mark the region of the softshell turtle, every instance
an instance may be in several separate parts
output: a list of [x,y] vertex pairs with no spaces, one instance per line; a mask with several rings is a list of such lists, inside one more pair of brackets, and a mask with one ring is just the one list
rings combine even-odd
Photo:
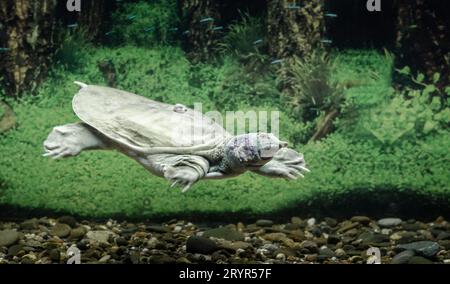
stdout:
[[183,192],[187,190],[200,179],[217,179],[237,176],[248,170],[265,176],[292,179],[302,176],[302,171],[309,171],[305,166],[303,155],[287,147],[287,143],[268,133],[253,133],[234,136],[227,132],[221,125],[199,112],[190,109],[181,104],[172,105],[154,101],[122,90],[74,82],[82,88],[74,97],[72,102],[73,110],[82,122],[54,127],[44,143],[45,155],[56,159],[78,155],[83,150],[105,149],[110,150],[115,149],[134,159],[152,173],[165,178],[172,182],[172,186],[178,185],[183,187]]

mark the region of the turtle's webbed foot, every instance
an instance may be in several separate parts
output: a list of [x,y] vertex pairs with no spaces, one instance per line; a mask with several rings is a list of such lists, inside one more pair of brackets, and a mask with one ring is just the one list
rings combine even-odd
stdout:
[[164,177],[172,183],[171,187],[179,186],[182,187],[182,191],[183,193],[189,190],[192,185],[199,179],[198,173],[193,169],[189,167],[182,167],[164,166]]
[[276,154],[270,162],[263,166],[259,169],[259,173],[269,176],[274,177],[284,178],[294,180],[300,177],[304,178],[303,173],[306,172],[310,172],[310,170],[306,168],[305,160],[302,154],[300,154],[293,150],[288,148],[281,148]]

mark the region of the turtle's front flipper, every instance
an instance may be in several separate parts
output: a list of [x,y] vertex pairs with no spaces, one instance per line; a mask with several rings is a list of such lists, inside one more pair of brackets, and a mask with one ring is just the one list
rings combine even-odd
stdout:
[[303,177],[302,172],[310,172],[306,167],[304,159],[303,154],[300,154],[293,150],[288,148],[282,148],[275,154],[272,160],[263,166],[256,170],[251,170],[254,172],[266,176],[276,178],[283,178],[295,180],[299,177]]
[[205,158],[194,155],[153,155],[146,158],[150,163],[144,165],[154,173],[162,176],[171,182],[171,187],[178,186],[182,187],[182,192],[186,192],[190,187],[200,179],[204,178],[209,169],[209,163]]
[[54,127],[44,143],[45,157],[50,157],[56,159],[78,155],[81,151],[89,149],[106,149],[107,145],[102,140],[90,127],[82,123],[75,123]]

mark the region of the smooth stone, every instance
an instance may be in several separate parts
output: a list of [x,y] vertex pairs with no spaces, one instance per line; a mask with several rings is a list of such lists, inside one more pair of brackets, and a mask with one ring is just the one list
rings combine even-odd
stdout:
[[394,227],[400,225],[402,222],[402,220],[398,218],[385,218],[378,220],[378,222],[377,222],[379,226],[387,228]]
[[404,230],[413,231],[417,231],[421,229],[423,229],[423,227],[418,223],[406,223],[402,225],[402,226]]
[[187,239],[186,244],[186,251],[189,253],[193,253],[210,254],[220,249],[219,245],[215,242],[212,240],[208,238],[196,236],[192,236]]
[[318,253],[319,255],[323,255],[328,257],[330,258],[334,256],[335,256],[335,252],[329,248],[327,247],[323,247],[325,248],[320,248]]
[[359,223],[353,222],[349,222],[349,223],[344,225],[340,228],[339,228],[337,232],[339,233],[343,233],[354,228],[358,227],[359,225]]
[[18,255],[21,250],[23,249],[23,245],[17,244],[19,245],[13,245],[9,247],[8,252],[8,256],[14,256]]
[[9,230],[2,230],[4,231],[0,231],[0,247],[4,246],[8,247],[16,243],[19,239],[20,235],[17,231]]
[[168,228],[164,226],[154,225],[149,225],[151,226],[147,226],[146,229],[148,231],[158,233],[165,233],[169,232],[169,229]]
[[51,230],[51,234],[58,237],[63,238],[69,236],[70,232],[71,232],[71,228],[69,225],[65,224],[57,223]]
[[61,256],[61,255],[59,250],[57,249],[53,249],[52,250],[51,249],[49,253],[50,259],[54,262],[58,262],[59,264]]
[[255,224],[260,227],[270,227],[274,224],[273,221],[269,220],[261,219],[262,220],[258,220]]
[[301,225],[303,224],[303,220],[301,218],[297,217],[296,218],[295,216],[291,218],[291,222],[292,224]]
[[243,233],[237,231],[228,227],[220,227],[214,229],[208,230],[204,232],[203,237],[211,237],[228,240],[229,241],[243,241],[245,237],[244,237]]
[[394,256],[391,262],[391,264],[406,264],[415,254],[415,252],[411,250],[406,250]]
[[315,225],[316,223],[316,219],[315,218],[311,218],[307,220],[307,225],[311,227]]
[[285,225],[284,228],[286,230],[287,230],[291,231],[300,229],[303,227],[299,224],[293,223],[289,223]]
[[39,220],[35,218],[27,220],[26,220],[21,223],[20,225],[21,229],[26,230],[34,230],[39,228]]
[[124,246],[128,245],[128,241],[124,238],[123,237],[119,237],[115,239],[115,243],[119,246]]
[[316,243],[312,241],[306,240],[300,244],[300,247],[303,249],[307,249],[309,252],[314,253],[318,251],[318,248]]
[[337,250],[336,248],[335,255],[340,258],[347,256],[345,255],[347,255],[345,251],[346,250],[344,250],[340,248],[338,248]]
[[327,224],[331,227],[335,227],[338,223],[336,219],[327,217],[324,218],[324,219]]
[[75,228],[77,226],[77,222],[75,218],[71,216],[63,216],[58,219],[58,222],[62,224],[66,224],[70,226],[71,228]]
[[409,259],[408,264],[432,264],[434,263],[430,260],[420,256],[413,256],[413,257]]
[[358,238],[362,240],[362,244],[365,245],[377,244],[385,242],[389,242],[389,236],[378,233],[364,232],[366,233],[362,233]]
[[365,225],[370,223],[371,219],[366,216],[355,216],[350,219],[353,222],[357,222]]
[[109,241],[110,237],[114,235],[112,232],[108,231],[89,231],[86,235],[87,238],[94,241],[99,242],[97,243],[109,244]]
[[111,259],[111,255],[107,255],[103,256],[103,257],[99,259],[99,263],[106,263]]
[[446,232],[443,232],[439,233],[439,234],[436,239],[439,240],[450,240],[450,233]]
[[168,264],[175,263],[176,261],[175,259],[167,255],[153,255],[149,257],[149,263],[152,264]]
[[82,238],[86,235],[86,229],[83,227],[79,227],[71,230],[70,234],[69,239],[74,240],[78,240]]
[[407,244],[398,245],[397,247],[400,249],[407,250],[411,250],[415,252],[420,255],[427,257],[431,257],[435,255],[439,250],[440,247],[438,243],[430,241],[418,241],[420,242],[415,242]]

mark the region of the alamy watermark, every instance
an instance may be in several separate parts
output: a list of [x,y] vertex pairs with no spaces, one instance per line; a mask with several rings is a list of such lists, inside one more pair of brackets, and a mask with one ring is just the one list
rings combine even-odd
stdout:
[[368,0],[366,6],[366,7],[369,12],[373,12],[375,11],[380,12],[381,10],[381,0]]
[[[176,145],[182,147],[186,147],[203,144],[211,141],[224,139],[224,135],[230,134],[235,135],[240,135],[248,133],[270,133],[279,138],[280,130],[280,112],[276,110],[270,111],[261,110],[257,111],[252,110],[244,111],[240,110],[236,111],[227,111],[224,116],[218,111],[210,111],[203,114],[203,108],[201,103],[195,103],[193,110],[189,110],[185,107],[180,105],[176,105],[174,111],[174,116],[170,118],[175,119],[169,124],[174,126],[170,131],[172,145]],[[189,112],[183,119],[186,123],[179,123],[179,118],[176,113],[184,113]]]
[[68,0],[66,6],[67,10],[70,12],[81,12],[81,0]]

